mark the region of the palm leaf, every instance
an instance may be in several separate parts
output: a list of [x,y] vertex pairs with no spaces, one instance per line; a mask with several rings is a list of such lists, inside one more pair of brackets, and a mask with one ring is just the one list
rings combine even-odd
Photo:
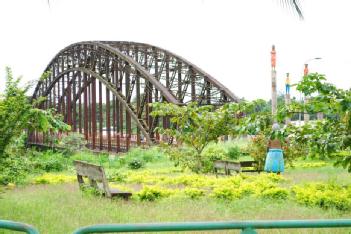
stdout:
[[301,21],[302,20],[304,19],[304,18],[300,4],[300,1],[298,0],[280,0],[281,5],[282,5],[287,8],[293,11],[295,15],[296,13]]

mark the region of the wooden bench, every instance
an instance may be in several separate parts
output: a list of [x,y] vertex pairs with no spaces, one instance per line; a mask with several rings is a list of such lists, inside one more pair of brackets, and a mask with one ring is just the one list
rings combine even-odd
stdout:
[[111,198],[117,196],[121,197],[127,200],[129,199],[129,198],[132,194],[131,192],[127,192],[121,191],[117,189],[110,189],[105,174],[103,167],[85,162],[77,160],[73,162],[76,170],[78,183],[81,188],[86,185],[84,181],[83,177],[87,177],[89,181],[89,186],[102,191],[105,196]]
[[257,172],[259,173],[263,170],[260,167],[259,163],[256,161],[242,161],[240,162],[241,172]]
[[[218,161],[214,161],[214,171],[217,177],[218,174],[231,175],[231,171],[234,171],[238,173],[241,172],[256,172],[260,173],[262,170],[259,169],[259,167],[258,162],[254,161],[246,161],[236,162],[224,160],[216,160]],[[220,173],[220,169],[224,171],[224,173]]]

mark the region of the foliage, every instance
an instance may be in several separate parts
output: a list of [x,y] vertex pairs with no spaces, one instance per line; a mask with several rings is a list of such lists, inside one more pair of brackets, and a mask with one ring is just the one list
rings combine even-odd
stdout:
[[69,126],[62,121],[59,116],[54,115],[53,110],[43,110],[34,107],[44,100],[42,99],[33,101],[31,105],[29,98],[25,95],[30,86],[20,87],[19,85],[21,78],[14,79],[11,71],[8,67],[5,72],[7,72],[5,89],[4,93],[0,97],[0,170],[0,178],[1,183],[16,182],[23,180],[27,171],[29,170],[26,163],[27,159],[23,158],[16,146],[20,146],[20,150],[23,151],[24,130],[32,131],[36,130],[44,132],[54,132],[59,130],[64,131],[69,130]]
[[213,162],[217,160],[223,160],[227,159],[227,154],[226,150],[222,147],[216,144],[212,144],[208,146],[202,151],[201,155],[203,162],[202,170],[201,171],[206,173],[208,172],[212,172],[213,170]]
[[[282,176],[278,176],[275,174],[262,174],[257,176],[243,175],[244,174],[228,177],[217,178],[214,176],[194,174],[160,174],[155,171],[145,170],[143,171],[129,173],[124,180],[124,183],[129,184],[138,184],[147,188],[145,193],[153,198],[147,199],[157,199],[162,197],[159,193],[166,191],[167,196],[174,196],[184,194],[186,197],[195,198],[206,196],[222,199],[234,200],[243,198],[248,196],[252,196],[262,198],[283,199],[287,199],[289,193],[288,189],[280,187],[279,185],[286,181]],[[148,191],[150,186],[153,192]]]
[[234,145],[236,146],[230,146],[227,150],[227,154],[229,159],[234,160],[238,160],[239,158],[242,154],[241,150],[238,146]]
[[152,147],[148,149],[136,148],[134,148],[129,151],[123,156],[122,156],[120,160],[126,163],[130,169],[138,169],[146,165],[144,164],[150,162],[155,162],[159,161],[165,157],[164,153],[157,147]]
[[291,189],[295,195],[296,202],[310,206],[318,206],[324,208],[335,208],[339,210],[349,210],[351,207],[351,187],[344,187],[333,182],[327,183],[311,183],[300,186],[295,186]]
[[186,196],[192,199],[197,199],[205,195],[205,191],[201,189],[195,188],[186,188],[183,190]]
[[[80,151],[82,152],[78,152],[71,156],[70,158],[72,161],[75,160],[85,161],[89,163],[100,165],[108,165],[110,164],[109,155],[107,154],[101,153],[95,154],[91,152],[87,151]],[[118,158],[114,160],[118,161]]]
[[264,134],[262,133],[261,133],[257,135],[252,137],[246,149],[246,150],[252,158],[259,163],[260,166],[258,167],[263,168],[267,152],[268,140]]
[[158,199],[170,196],[172,192],[170,191],[172,190],[162,188],[157,186],[146,186],[136,194],[141,201],[154,201]]
[[39,172],[43,171],[46,172],[59,172],[64,170],[67,169],[68,162],[68,158],[64,156],[61,152],[54,152],[50,150],[42,152],[33,150],[28,150],[27,155],[29,157],[30,163],[31,168]]
[[[271,116],[262,106],[266,102],[262,100],[258,100],[251,102],[243,101],[239,103],[232,103],[226,104],[221,107],[216,109],[212,106],[197,106],[197,103],[191,103],[186,106],[178,106],[173,104],[163,103],[154,103],[152,115],[154,116],[169,117],[173,128],[169,129],[157,128],[155,129],[166,135],[174,137],[179,144],[183,143],[189,148],[181,147],[177,147],[177,149],[168,149],[167,152],[176,163],[178,165],[189,168],[195,172],[208,171],[207,159],[203,157],[202,151],[212,142],[217,142],[219,137],[226,135],[238,136],[244,134],[255,134],[267,128],[271,122]],[[264,110],[264,115],[259,111],[262,109]]]
[[328,166],[328,164],[327,163],[323,161],[324,162],[304,162],[296,164],[295,166],[299,168],[315,168]]
[[308,147],[311,155],[315,155],[322,158],[330,157],[341,150],[348,153],[341,158],[339,165],[346,167],[351,171],[351,116],[350,112],[351,108],[351,90],[345,90],[336,88],[333,84],[327,83],[324,75],[316,73],[312,73],[304,77],[302,81],[298,84],[297,89],[306,95],[311,97],[307,103],[308,104],[294,103],[288,107],[286,111],[292,113],[292,112],[305,111],[309,113],[323,112],[326,117],[323,121],[311,122],[302,128],[302,130],[296,133],[295,137],[297,137],[304,140]]
[[103,196],[104,191],[100,189],[96,188],[86,184],[82,184],[84,185],[80,185],[80,189],[82,190],[84,195],[91,196]]
[[289,194],[289,190],[285,188],[273,187],[274,188],[270,188],[262,192],[262,195],[261,193],[260,197],[265,198],[277,200],[283,200],[287,199],[287,198]]
[[[229,105],[225,105],[218,109],[214,110],[212,106],[198,106],[197,103],[191,103],[185,106],[180,106],[168,103],[153,103],[153,109],[152,116],[157,117],[155,116],[163,117],[168,116],[172,125],[177,127],[168,129],[158,128],[156,130],[162,133],[175,138],[179,142],[183,143],[190,148],[191,148],[194,154],[192,161],[193,161],[191,169],[198,173],[204,168],[204,161],[201,154],[205,147],[211,142],[217,142],[219,137],[225,135],[229,135],[229,134],[235,125],[233,116],[235,115],[234,109],[229,107]],[[179,158],[178,155],[172,158]]]
[[58,152],[54,152],[50,150],[46,151],[37,151],[34,149],[24,149],[18,152],[11,150],[11,154],[7,157],[3,159],[0,165],[0,184],[5,184],[11,183],[20,184],[26,182],[26,177],[30,174],[39,174],[45,172],[59,172],[67,169],[69,164],[68,159],[62,153]]
[[68,154],[73,154],[78,151],[85,150],[86,148],[87,141],[85,139],[84,135],[81,134],[76,132],[70,132],[66,134],[68,135],[63,135],[59,143],[59,146],[62,146]]
[[22,158],[11,155],[1,160],[0,169],[0,185],[5,185],[10,183],[14,183],[18,184],[23,182],[28,174],[30,167],[28,167],[29,163],[28,159],[24,157]]
[[141,160],[137,158],[133,158],[135,159],[130,159],[128,162],[128,168],[136,170],[134,169],[137,169],[142,168],[144,164],[145,163]]
[[38,176],[33,179],[33,183],[36,184],[51,184],[66,183],[76,181],[76,176],[72,176],[68,175],[59,174],[45,173],[45,174]]
[[157,147],[153,147],[146,149],[144,149],[136,147],[131,149],[126,153],[124,157],[127,159],[128,158],[137,158],[145,162],[155,162],[160,160],[164,158],[165,156],[161,149],[160,149]]

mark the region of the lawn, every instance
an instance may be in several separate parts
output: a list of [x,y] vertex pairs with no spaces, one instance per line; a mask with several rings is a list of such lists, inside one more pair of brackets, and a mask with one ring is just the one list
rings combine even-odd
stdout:
[[[132,190],[135,194],[130,201],[115,199],[111,200],[80,191],[76,182],[72,182],[53,184],[34,184],[18,186],[12,189],[6,189],[4,193],[0,195],[0,218],[28,223],[34,225],[43,233],[58,234],[69,233],[81,226],[104,223],[132,223],[198,221],[231,220],[293,219],[349,218],[351,214],[350,209],[340,210],[333,207],[327,208],[321,208],[317,206],[309,206],[296,202],[290,191],[291,187],[308,182],[332,183],[340,185],[350,185],[350,177],[346,170],[333,167],[330,163],[320,166],[317,161],[309,164],[303,161],[296,164],[297,168],[287,168],[285,173],[277,179],[274,175],[272,180],[265,172],[258,176],[254,173],[229,177],[216,177],[212,175],[198,175],[187,172],[183,172],[176,168],[167,160],[147,164],[143,169],[133,170],[122,168],[116,175],[116,170],[112,170],[107,166],[106,171],[112,175],[111,186],[120,186]],[[239,197],[231,197],[231,199],[224,199],[214,196],[216,189],[221,188],[229,182],[239,179],[243,185],[240,189],[252,189],[251,196],[244,193]],[[278,187],[289,190],[288,198],[261,198],[259,187],[271,182]],[[156,187],[162,192],[172,190],[177,192],[151,201],[141,200],[139,194],[143,187]],[[284,233],[346,233],[346,229],[335,229],[305,230],[284,230]],[[204,194],[192,199],[183,192],[186,188],[203,190]],[[268,230],[261,233],[279,233],[283,230]],[[60,174],[74,175],[74,171],[69,170]],[[1,230],[0,233],[9,233]],[[30,179],[35,182],[35,177]]]

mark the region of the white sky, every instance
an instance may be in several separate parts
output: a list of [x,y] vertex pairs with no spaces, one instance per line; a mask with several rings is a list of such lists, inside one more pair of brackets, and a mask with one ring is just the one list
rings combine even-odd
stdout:
[[4,88],[5,66],[9,66],[13,69],[15,76],[23,75],[25,82],[39,78],[45,67],[58,51],[72,43],[90,40],[123,40],[149,43],[169,50],[183,57],[197,65],[223,83],[238,96],[249,100],[259,98],[269,99],[271,94],[270,52],[272,44],[276,45],[277,61],[278,90],[284,91],[285,72],[290,72],[292,84],[302,78],[304,61],[317,56],[324,59],[310,61],[310,71],[326,74],[329,81],[343,88],[350,88],[351,42],[350,30],[351,16],[351,0],[300,0],[306,21],[300,21],[291,13],[280,5],[278,0],[134,0],[50,0],[50,8],[46,0],[0,0],[0,92]]

